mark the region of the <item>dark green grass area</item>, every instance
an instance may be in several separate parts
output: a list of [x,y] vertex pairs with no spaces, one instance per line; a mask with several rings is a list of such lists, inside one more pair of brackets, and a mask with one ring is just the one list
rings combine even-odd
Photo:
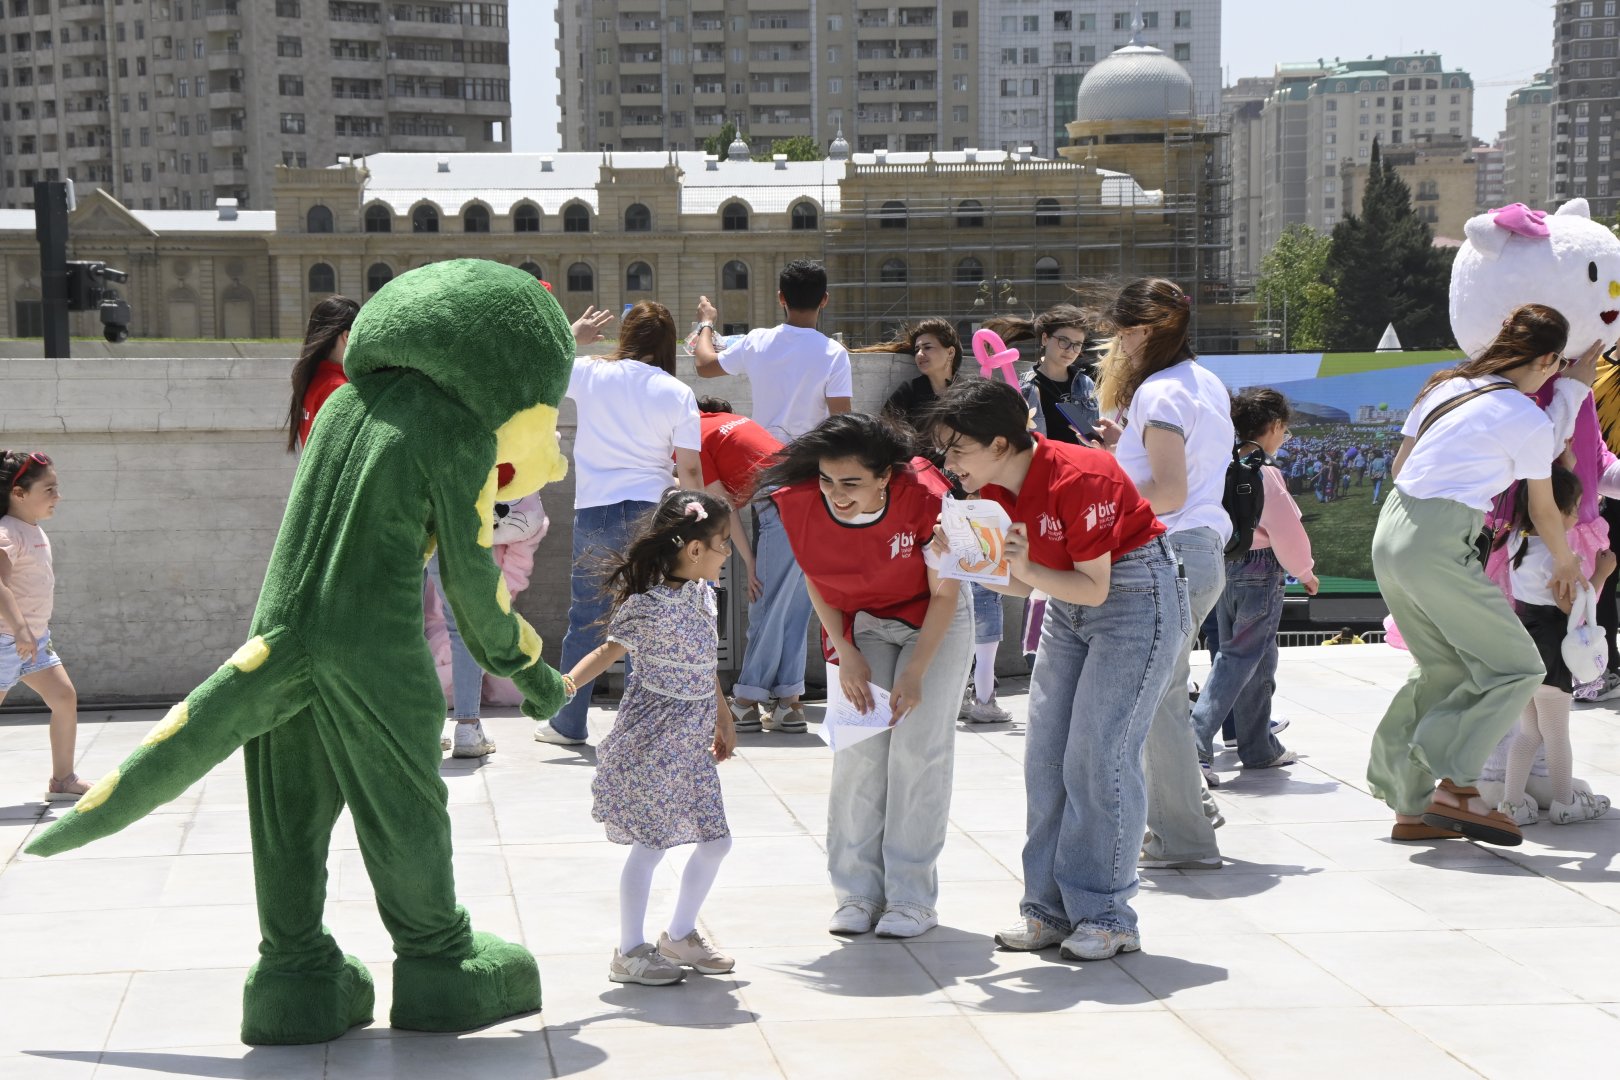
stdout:
[[[1376,591],[1371,562],[1371,542],[1380,509],[1371,504],[1373,486],[1370,478],[1358,488],[1352,480],[1348,495],[1330,503],[1317,503],[1314,493],[1308,491],[1295,496],[1311,543],[1322,593]],[[1391,485],[1385,481],[1380,500],[1389,493]]]

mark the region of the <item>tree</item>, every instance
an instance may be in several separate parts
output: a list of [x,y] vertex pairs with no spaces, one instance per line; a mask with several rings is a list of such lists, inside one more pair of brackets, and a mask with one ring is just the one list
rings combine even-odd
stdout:
[[1327,264],[1332,243],[1330,238],[1304,224],[1295,224],[1286,230],[1262,261],[1255,293],[1260,315],[1269,315],[1273,321],[1286,318],[1286,335],[1279,343],[1284,349],[1314,351],[1326,348],[1328,324],[1334,309],[1334,289],[1326,282]]
[[813,136],[801,135],[775,141],[771,147],[772,154],[786,154],[788,161],[820,161],[826,156],[822,146]]
[[734,122],[727,121],[718,134],[704,141],[704,150],[706,154],[716,155],[720,161],[728,160],[730,144],[736,140],[738,133]]

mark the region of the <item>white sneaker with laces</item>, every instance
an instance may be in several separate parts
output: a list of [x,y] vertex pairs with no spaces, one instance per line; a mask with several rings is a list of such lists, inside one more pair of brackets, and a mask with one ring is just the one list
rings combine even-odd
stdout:
[[1010,712],[1000,707],[993,696],[988,702],[980,702],[975,698],[964,709],[962,717],[968,724],[995,724],[1011,722],[1013,718]]
[[645,942],[625,954],[615,950],[610,966],[609,979],[617,983],[629,983],[651,986],[669,985],[683,980],[686,972],[677,964],[660,954],[653,944]]
[[1064,939],[1064,933],[1033,916],[1023,916],[1013,925],[995,934],[994,939],[998,946],[1009,951],[1037,951],[1060,944]]
[[535,741],[556,745],[562,745],[567,746],[584,744],[587,739],[568,736],[554,728],[550,720],[538,722],[533,737]]
[[1067,959],[1078,960],[1101,960],[1111,958],[1119,953],[1139,951],[1141,946],[1139,933],[1132,931],[1125,931],[1099,926],[1088,925],[1079,927],[1061,944],[1060,955]]
[[657,947],[659,954],[668,961],[680,966],[688,966],[703,974],[723,974],[731,972],[735,966],[734,958],[721,953],[698,931],[695,929],[681,939],[672,939],[667,931],[662,933]]
[[892,938],[913,938],[937,926],[938,922],[937,916],[931,913],[924,915],[912,910],[890,908],[886,910],[875,926],[874,931],[877,936]]
[[496,745],[485,733],[480,721],[472,724],[456,723],[455,728],[454,741],[452,755],[457,758],[476,758],[486,756],[496,751]]
[[863,906],[855,903],[848,903],[840,906],[829,920],[828,933],[843,936],[855,936],[864,934],[872,931],[874,923],[873,913]]

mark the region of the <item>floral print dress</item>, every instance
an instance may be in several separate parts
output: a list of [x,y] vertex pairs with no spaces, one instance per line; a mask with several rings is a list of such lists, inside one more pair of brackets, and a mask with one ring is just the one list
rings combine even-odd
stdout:
[[678,587],[661,585],[646,593],[633,595],[613,614],[606,639],[625,645],[631,657],[631,675],[612,730],[599,746],[597,771],[593,784],[593,818],[604,823],[609,841],[661,849],[718,839],[729,835],[718,774],[712,752],[716,721],[717,611],[714,589],[706,582],[687,582]]

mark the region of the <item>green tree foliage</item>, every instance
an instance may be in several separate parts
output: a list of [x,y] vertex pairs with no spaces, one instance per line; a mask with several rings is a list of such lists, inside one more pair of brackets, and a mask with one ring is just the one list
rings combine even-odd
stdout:
[[1348,216],[1333,227],[1325,277],[1335,293],[1332,313],[1327,326],[1327,347],[1340,351],[1362,351],[1374,348],[1387,325],[1393,324],[1405,348],[1446,348],[1455,345],[1449,324],[1449,288],[1453,250],[1434,248],[1432,230],[1412,212],[1409,188],[1392,167],[1384,163],[1376,140],[1372,150],[1360,216]]
[[1333,315],[1335,300],[1334,289],[1326,281],[1327,264],[1332,243],[1330,238],[1304,224],[1295,224],[1286,230],[1262,262],[1255,294],[1260,319],[1270,318],[1271,328],[1281,336],[1286,304],[1286,337],[1275,344],[1290,350],[1318,351],[1326,348],[1328,324]]
[[788,161],[819,161],[825,157],[825,151],[819,142],[812,136],[803,135],[777,140],[771,146],[771,154],[786,154]]

